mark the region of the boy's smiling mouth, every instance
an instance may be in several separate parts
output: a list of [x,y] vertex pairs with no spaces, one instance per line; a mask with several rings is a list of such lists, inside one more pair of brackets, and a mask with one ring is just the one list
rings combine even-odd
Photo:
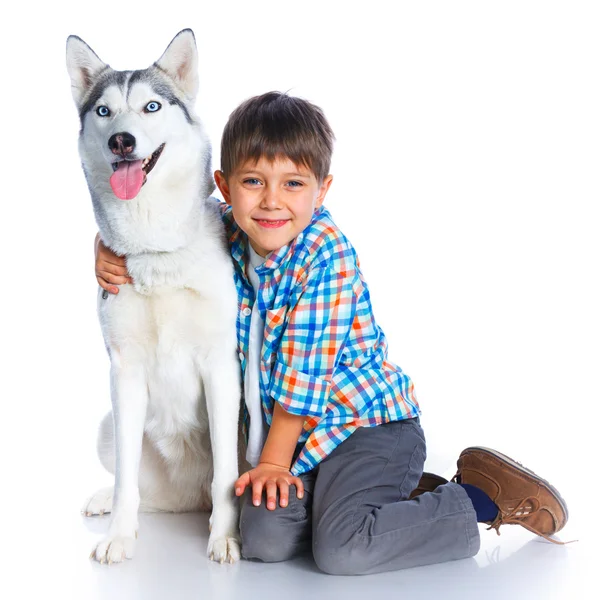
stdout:
[[280,220],[258,219],[254,219],[261,227],[268,228],[276,228],[281,227],[285,224],[291,220],[289,219]]

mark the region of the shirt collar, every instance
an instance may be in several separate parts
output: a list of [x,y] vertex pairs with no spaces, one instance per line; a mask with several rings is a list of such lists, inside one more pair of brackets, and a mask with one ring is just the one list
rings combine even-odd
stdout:
[[231,255],[236,264],[239,266],[240,270],[245,276],[247,279],[246,264],[246,255],[247,237],[234,220],[231,215],[229,240]]

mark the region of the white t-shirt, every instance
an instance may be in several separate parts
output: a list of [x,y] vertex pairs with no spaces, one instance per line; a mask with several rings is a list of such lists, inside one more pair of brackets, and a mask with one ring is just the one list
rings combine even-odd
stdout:
[[[258,310],[256,301],[253,307],[250,325],[249,340],[244,386],[245,401],[250,417],[250,423],[246,459],[253,466],[257,466],[266,439],[268,427],[264,418],[261,403],[259,382],[260,378],[260,361],[264,332],[264,322]],[[259,287],[259,279],[255,271],[255,267],[259,266],[265,262],[266,258],[262,257],[248,244],[249,252],[248,275],[257,299]]]

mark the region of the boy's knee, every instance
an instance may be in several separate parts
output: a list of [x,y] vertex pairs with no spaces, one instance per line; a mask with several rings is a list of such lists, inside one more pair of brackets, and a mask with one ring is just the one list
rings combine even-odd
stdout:
[[321,523],[314,533],[312,548],[314,560],[318,568],[325,573],[332,575],[357,575],[366,574],[370,566],[373,554],[373,549],[366,536],[361,536],[356,528],[343,528],[328,526],[322,527]]
[[318,568],[325,573],[333,575],[352,575],[359,574],[359,567],[363,568],[363,560],[360,560],[360,549],[352,532],[344,532],[344,535],[339,536],[340,531],[331,527],[320,527],[316,529],[312,542],[312,551],[314,560]]
[[346,547],[315,541],[312,548],[314,560],[318,568],[326,574],[335,575],[358,575],[360,566],[358,558],[353,550],[347,551]]
[[240,521],[240,529],[243,557],[247,559],[258,559],[265,562],[278,562],[290,559],[293,554],[293,548],[285,534],[284,522],[279,519],[275,511],[268,511],[263,504],[258,507],[247,505],[242,510]]

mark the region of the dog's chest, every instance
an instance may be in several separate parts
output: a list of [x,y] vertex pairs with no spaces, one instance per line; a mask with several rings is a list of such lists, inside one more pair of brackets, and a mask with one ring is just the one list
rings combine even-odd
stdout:
[[107,344],[132,359],[145,354],[156,359],[162,359],[183,353],[190,355],[197,354],[201,347],[212,342],[210,331],[219,320],[220,316],[211,302],[198,291],[184,288],[167,288],[155,289],[150,295],[140,294],[130,285],[120,286],[118,295],[99,298],[98,307],[100,321]]
[[207,414],[205,419],[200,418],[200,413],[205,413],[205,401],[200,372],[202,359],[210,343],[205,302],[198,293],[190,290],[170,290],[154,295],[149,299],[152,321],[154,345],[153,363],[149,363],[147,371],[149,396],[147,421],[163,433],[201,428],[207,429]]
[[103,333],[112,360],[124,365],[134,363],[144,370],[149,394],[146,423],[148,428],[158,436],[175,435],[193,430],[207,430],[207,416],[201,374],[202,361],[211,346],[218,342],[214,332],[214,324],[218,322],[219,316],[210,302],[199,293],[193,290],[165,288],[147,296],[136,292],[131,285],[121,286],[119,295],[99,300],[99,310]]

